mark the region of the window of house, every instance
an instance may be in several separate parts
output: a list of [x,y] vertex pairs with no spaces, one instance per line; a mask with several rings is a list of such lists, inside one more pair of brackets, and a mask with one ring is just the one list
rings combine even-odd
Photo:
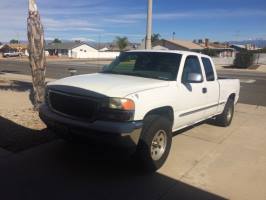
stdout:
[[183,71],[182,77],[182,81],[183,83],[187,83],[188,81],[189,74],[193,74],[192,73],[196,74],[200,74],[202,75],[201,65],[200,64],[199,60],[197,56],[188,56],[186,59]]
[[215,79],[215,77],[212,64],[210,60],[210,59],[202,57],[202,61],[205,71],[207,81],[214,81]]

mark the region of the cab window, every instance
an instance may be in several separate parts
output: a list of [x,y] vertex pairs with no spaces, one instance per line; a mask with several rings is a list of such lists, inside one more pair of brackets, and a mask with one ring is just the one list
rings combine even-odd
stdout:
[[202,57],[202,61],[205,71],[207,81],[214,81],[215,79],[215,77],[213,67],[211,62],[210,59]]

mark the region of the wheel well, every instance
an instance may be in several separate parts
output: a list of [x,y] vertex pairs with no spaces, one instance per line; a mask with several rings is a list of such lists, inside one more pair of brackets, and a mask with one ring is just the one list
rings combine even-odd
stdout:
[[173,125],[174,119],[174,112],[172,107],[168,106],[164,107],[162,107],[154,109],[148,112],[145,116],[145,117],[152,114],[156,114],[167,117],[172,123]]
[[231,100],[235,101],[235,98],[236,94],[234,93],[232,93],[229,97],[228,99],[233,99]]

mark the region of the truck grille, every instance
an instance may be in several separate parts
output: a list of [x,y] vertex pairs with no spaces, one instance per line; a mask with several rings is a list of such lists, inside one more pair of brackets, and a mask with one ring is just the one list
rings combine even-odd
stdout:
[[50,90],[48,94],[48,98],[49,106],[54,112],[76,118],[84,119],[88,120],[92,120],[95,116],[98,108],[99,102],[97,99],[88,97],[78,96]]

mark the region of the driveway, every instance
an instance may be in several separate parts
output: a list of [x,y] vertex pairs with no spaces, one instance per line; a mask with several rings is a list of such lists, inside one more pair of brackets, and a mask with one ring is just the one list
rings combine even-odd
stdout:
[[[259,105],[237,104],[236,114],[232,124],[229,128],[223,128],[205,123],[180,132],[174,133],[173,144],[170,155],[164,167],[155,174],[142,174],[126,150],[107,146],[95,141],[79,141],[75,144],[69,144],[55,137],[53,133],[47,130],[41,125],[36,113],[34,114],[31,108],[30,97],[31,92],[30,77],[3,73],[0,88],[0,199],[20,199],[24,200],[39,199],[154,199],[232,199],[247,200],[251,199],[266,200],[266,194],[266,138],[265,131],[266,107]],[[250,77],[242,77],[242,82],[248,79]],[[253,85],[252,81],[247,81],[249,85]]]
[[[126,150],[107,146],[100,143],[80,141],[76,144],[70,145],[59,139],[48,140],[36,146],[29,145],[28,148],[17,151],[0,149],[0,194],[1,198],[7,195],[8,199],[242,199],[262,199],[266,199],[266,148],[265,122],[266,114],[266,108],[262,107],[238,104],[236,114],[232,126],[228,128],[222,128],[209,124],[202,124],[185,131],[175,133],[171,153],[165,166],[155,174],[141,174]],[[47,130],[35,131],[20,126],[6,119],[0,118],[0,124],[7,124],[14,129],[18,129],[20,134],[51,135]]]

